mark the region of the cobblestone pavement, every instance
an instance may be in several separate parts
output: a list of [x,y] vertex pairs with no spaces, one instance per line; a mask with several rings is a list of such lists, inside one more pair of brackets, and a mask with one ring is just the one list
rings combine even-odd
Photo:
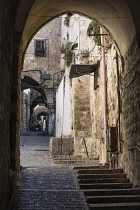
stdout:
[[18,185],[13,197],[10,210],[30,210],[28,209],[37,210],[53,210],[57,209],[62,210],[87,210],[88,208],[83,194],[79,187],[76,177],[76,175],[71,166],[53,165],[51,159],[49,151],[49,137],[46,136],[36,135],[30,132],[30,136],[21,136],[21,164],[23,167]]

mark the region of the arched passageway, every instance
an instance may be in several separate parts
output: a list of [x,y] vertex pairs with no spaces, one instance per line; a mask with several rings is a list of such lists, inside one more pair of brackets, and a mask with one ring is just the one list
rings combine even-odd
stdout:
[[[36,106],[41,103],[43,103],[45,107],[46,105],[47,107],[47,102],[46,95],[43,88],[41,86],[37,81],[32,78],[28,76],[23,76],[21,80],[21,100],[20,117],[20,132],[22,133],[27,132],[27,131],[32,129],[33,125],[32,126],[33,118],[33,111]],[[35,96],[35,100],[34,98]]]
[[21,91],[25,90],[29,88],[35,89],[34,90],[39,92],[44,99],[44,102],[46,100],[46,96],[44,90],[38,82],[32,78],[28,76],[24,76],[21,80]]
[[[19,171],[19,121],[20,75],[20,71],[22,68],[24,54],[29,42],[38,29],[47,22],[59,15],[68,11],[78,12],[94,19],[100,24],[107,28],[117,44],[121,53],[124,67],[123,73],[126,80],[126,88],[123,89],[123,97],[121,101],[122,107],[122,113],[124,120],[123,124],[124,136],[127,141],[128,146],[132,147],[139,146],[139,130],[140,126],[139,121],[139,102],[140,98],[139,91],[139,41],[140,23],[139,18],[140,4],[138,0],[133,1],[131,0],[114,0],[84,1],[86,0],[77,1],[71,0],[63,1],[35,0],[21,1],[2,0],[0,9],[1,15],[0,51],[1,55],[0,59],[1,73],[0,81],[1,87],[0,94],[2,99],[0,106],[0,116],[1,142],[0,153],[1,160],[0,164],[1,168],[1,198],[0,196],[2,210],[7,209],[10,193],[15,186]],[[139,172],[139,166],[138,164],[140,156],[137,152],[133,154],[125,148],[117,155],[123,163],[123,166],[130,176],[135,185],[140,185]],[[137,170],[134,175],[135,168],[137,168]],[[127,160],[129,156],[129,161]]]

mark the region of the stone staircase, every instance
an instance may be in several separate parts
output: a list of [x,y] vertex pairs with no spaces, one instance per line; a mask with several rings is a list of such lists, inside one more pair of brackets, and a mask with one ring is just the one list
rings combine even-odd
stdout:
[[125,209],[130,210],[140,210],[140,188],[134,188],[136,189],[131,188],[133,187],[129,180],[126,176],[122,169],[109,169],[108,166],[79,166],[73,168],[76,172],[80,187],[83,191],[90,209],[97,210],[95,209],[104,210],[121,210]]

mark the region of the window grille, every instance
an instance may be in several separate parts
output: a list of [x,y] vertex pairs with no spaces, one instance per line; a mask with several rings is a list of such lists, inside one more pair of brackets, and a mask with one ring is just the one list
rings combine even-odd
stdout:
[[46,40],[35,40],[35,56],[40,57],[45,57],[46,55]]

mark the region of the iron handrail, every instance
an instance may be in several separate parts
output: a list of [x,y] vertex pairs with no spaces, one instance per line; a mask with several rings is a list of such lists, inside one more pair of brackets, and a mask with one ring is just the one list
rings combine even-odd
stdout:
[[130,147],[126,145],[123,141],[124,140],[119,140],[121,144],[123,144],[128,150],[132,150],[137,149],[140,151],[140,148],[137,146]]

